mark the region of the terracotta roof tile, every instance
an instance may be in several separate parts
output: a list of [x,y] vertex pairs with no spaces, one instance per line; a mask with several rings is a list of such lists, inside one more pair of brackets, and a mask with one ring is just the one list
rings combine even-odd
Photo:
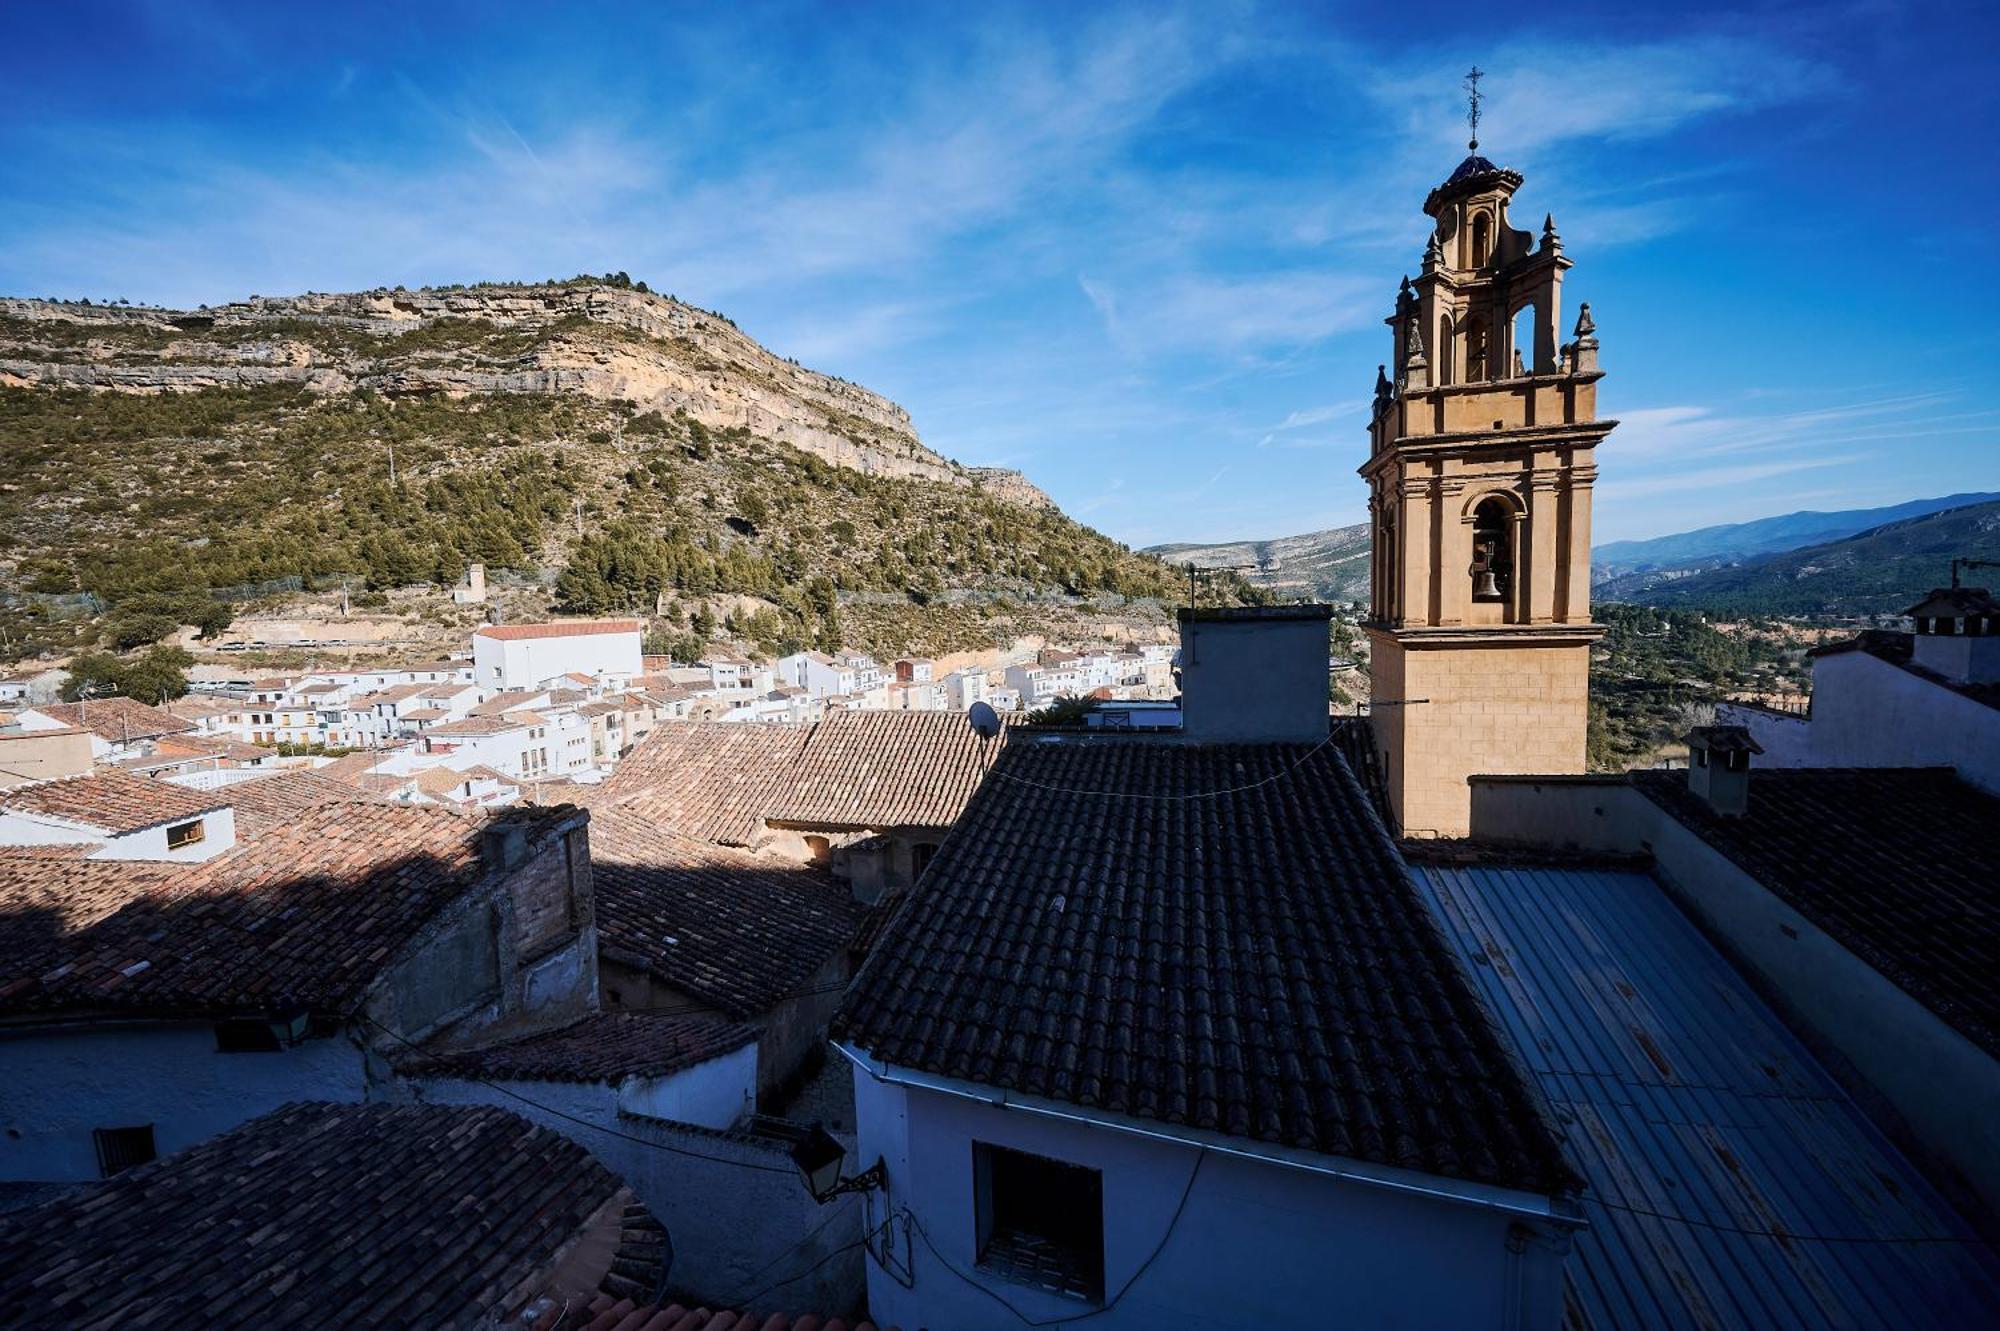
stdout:
[[199,816],[226,807],[230,801],[214,792],[204,792],[114,769],[102,769],[87,775],[29,784],[0,793],[0,811],[54,819],[118,836]]
[[641,625],[636,619],[597,621],[581,620],[512,625],[486,625],[475,631],[475,636],[504,641],[509,641],[641,632]]
[[124,742],[181,733],[195,729],[194,724],[162,709],[120,696],[73,703],[38,704],[32,709],[62,723],[84,729],[112,742]]
[[714,1015],[633,1011],[596,1013],[567,1027],[476,1050],[411,1056],[398,1062],[399,1070],[412,1074],[465,1076],[484,1079],[588,1082],[616,1082],[626,1077],[661,1077],[704,1063],[744,1047],[757,1039],[757,1028]]
[[440,738],[477,737],[507,733],[540,723],[541,718],[532,712],[518,711],[503,716],[491,715],[475,715],[433,726],[423,733],[428,736]]
[[755,844],[770,810],[781,800],[809,732],[808,727],[784,723],[671,722],[658,727],[619,763],[612,776],[584,798],[593,810],[623,807],[651,822],[687,836],[727,845],[746,846]]
[[0,1301],[11,1327],[52,1329],[119,1326],[229,1328],[296,1326],[477,1328],[507,1324],[548,1282],[549,1272],[595,1214],[625,1195],[621,1181],[569,1138],[496,1107],[306,1103],[289,1105],[184,1151],[0,1219]]
[[676,834],[625,808],[595,812],[591,822],[592,872],[600,945],[606,958],[643,970],[698,1001],[739,1019],[758,1016],[800,987],[857,934],[866,911],[820,870],[767,859]]
[[285,830],[307,813],[332,804],[350,804],[358,801],[375,802],[351,785],[313,769],[291,769],[231,784],[217,794],[235,808],[238,837],[246,841]]
[[[0,1012],[108,1009],[210,1013],[304,1006],[316,1012],[345,1013],[401,948],[447,905],[487,876],[480,854],[481,818],[441,808],[358,801],[310,809],[283,830],[196,865],[88,860],[76,863],[0,856]],[[580,816],[574,808],[509,810],[501,817],[526,824],[533,839],[553,835]],[[66,888],[63,877],[81,874],[88,880],[79,888]]]
[[1747,810],[1739,817],[1722,818],[1688,789],[1685,772],[1633,772],[1635,788],[1779,897],[1989,1053],[2000,1052],[2000,896],[2000,800],[1959,780],[1951,769],[1752,769]]
[[1331,745],[1192,745],[1154,738],[1015,736],[851,986],[833,1032],[888,1062],[1117,1114],[1448,1177],[1553,1194],[1576,1186],[1549,1122],[1346,763]]

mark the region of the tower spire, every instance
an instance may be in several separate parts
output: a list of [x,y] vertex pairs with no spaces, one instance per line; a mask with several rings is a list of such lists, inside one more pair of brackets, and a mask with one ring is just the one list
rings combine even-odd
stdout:
[[1475,64],[1469,71],[1462,86],[1468,97],[1468,123],[1470,131],[1469,150],[1476,152],[1479,146],[1477,135],[1481,113],[1480,109],[1482,98],[1478,85],[1484,74]]

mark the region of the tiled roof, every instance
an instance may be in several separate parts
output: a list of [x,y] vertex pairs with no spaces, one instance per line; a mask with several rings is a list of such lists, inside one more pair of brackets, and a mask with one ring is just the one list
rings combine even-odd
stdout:
[[1810,649],[1807,654],[1815,659],[1860,651],[1988,707],[2000,708],[2000,683],[1968,683],[1952,680],[1914,662],[1914,635],[1906,632],[1870,629],[1862,632],[1855,638]]
[[597,621],[581,620],[512,625],[487,625],[475,630],[475,636],[504,641],[508,641],[641,632],[641,625],[636,619]]
[[621,1195],[623,1183],[571,1139],[498,1108],[469,1106],[301,1103],[287,1106],[175,1155],[0,1219],[0,1302],[10,1326],[28,1328],[138,1327],[223,1329],[273,1326],[479,1328],[501,1325],[545,1288],[550,1271],[595,1213]]
[[359,801],[375,802],[353,786],[312,769],[293,769],[234,783],[220,791],[216,796],[234,807],[239,838],[246,840],[262,837],[289,828],[307,813],[332,804],[347,804]]
[[[481,819],[441,808],[353,803],[308,810],[290,827],[200,864],[53,862],[61,870],[100,866],[88,894],[54,900],[45,865],[0,855],[0,1012],[112,1009],[198,1013],[268,1011],[297,1004],[316,1012],[345,1013],[396,955],[443,907],[473,887],[486,872],[479,855]],[[532,839],[551,835],[579,816],[574,809],[509,810],[505,818],[527,824]]]
[[372,772],[374,767],[387,760],[406,746],[400,745],[380,750],[362,750],[343,755],[311,769],[315,774],[339,781],[359,790],[378,791],[390,784],[389,779]]
[[36,704],[34,710],[65,724],[88,730],[109,741],[123,742],[186,732],[195,728],[193,724],[163,709],[147,705],[126,697],[118,696],[73,703]]
[[1006,742],[1006,734],[989,740],[976,734],[964,715],[950,711],[833,711],[812,729],[789,789],[768,811],[770,817],[785,821],[877,827],[904,826],[949,826],[959,815]]
[[1545,1115],[1414,887],[1382,823],[1337,751],[1328,745],[1192,745],[1152,738],[1016,735],[851,986],[833,1033],[887,1062],[1094,1109],[1436,1175],[1553,1194],[1575,1185]]
[[1688,790],[1684,772],[1633,772],[1634,787],[1792,907],[1986,1050],[2000,1056],[2000,899],[2000,801],[1957,779],[1950,769],[1752,769],[1747,811],[1724,819]]
[[602,1294],[585,1309],[565,1309],[553,1306],[530,1325],[530,1331],[900,1331],[894,1326],[879,1328],[871,1321],[850,1322],[838,1317],[826,1319],[812,1313],[795,1318],[782,1312],[765,1315],[674,1303],[637,1305],[630,1298],[615,1300]]
[[277,750],[256,745],[225,735],[194,735],[163,737],[156,742],[155,751],[159,756],[189,758],[216,757],[245,762],[260,761],[277,756]]
[[523,708],[549,696],[549,689],[503,691],[475,704],[467,713],[472,716],[498,716],[511,710]]
[[104,769],[82,776],[47,781],[17,787],[0,794],[0,811],[50,818],[117,836],[198,816],[224,808],[230,801],[211,792],[203,792],[113,769]]
[[645,971],[700,1002],[741,1020],[757,1016],[796,990],[856,934],[866,913],[850,894],[817,869],[774,861],[675,834],[627,809],[595,812],[591,821],[592,874],[600,945],[607,958]]
[[1921,601],[1901,612],[1906,616],[1914,618],[1956,618],[2000,616],[2000,604],[1985,588],[1969,587],[1935,588]]
[[427,736],[439,738],[478,737],[507,733],[539,723],[540,719],[536,714],[524,711],[511,713],[506,716],[476,715],[434,726],[424,732]]
[[712,722],[677,722],[660,725],[619,764],[611,777],[585,797],[593,812],[617,806],[687,836],[726,845],[751,846],[797,765],[810,728],[787,723],[747,724]]
[[477,1050],[435,1055],[414,1055],[398,1063],[399,1071],[417,1075],[462,1076],[480,1079],[585,1082],[616,1082],[627,1077],[662,1077],[728,1054],[756,1040],[756,1028],[713,1015],[629,1011],[596,1013],[565,1028]]

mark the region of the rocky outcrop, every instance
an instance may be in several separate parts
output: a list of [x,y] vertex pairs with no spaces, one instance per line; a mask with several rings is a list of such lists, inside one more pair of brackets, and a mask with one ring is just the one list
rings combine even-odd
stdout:
[[196,311],[0,299],[0,386],[50,384],[126,392],[164,392],[288,383],[326,394],[368,389],[387,395],[520,393],[578,394],[672,415],[678,411],[712,429],[742,427],[841,465],[874,474],[921,477],[981,488],[1011,502],[1050,505],[1048,498],[1017,472],[963,467],[924,446],[904,408],[859,386],[777,357],[720,316],[659,295],[599,283],[264,297]]

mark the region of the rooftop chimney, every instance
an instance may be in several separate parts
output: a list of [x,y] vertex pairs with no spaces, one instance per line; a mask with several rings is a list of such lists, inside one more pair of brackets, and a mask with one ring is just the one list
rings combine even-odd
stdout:
[[486,868],[491,872],[506,872],[526,861],[529,841],[529,829],[523,821],[498,814],[491,818],[481,829],[480,853]]
[[1955,683],[2000,683],[2000,605],[1985,588],[1952,588],[1934,589],[1923,601],[1905,611],[1914,624],[1912,663]]
[[1740,817],[1747,811],[1750,757],[1763,752],[1746,727],[1738,725],[1712,725],[1694,728],[1684,737],[1690,751],[1688,774],[1689,790],[1720,816]]
[[1329,605],[1304,604],[1239,608],[1184,608],[1179,612],[1181,691],[1184,736],[1204,742],[1321,742],[1328,735]]

